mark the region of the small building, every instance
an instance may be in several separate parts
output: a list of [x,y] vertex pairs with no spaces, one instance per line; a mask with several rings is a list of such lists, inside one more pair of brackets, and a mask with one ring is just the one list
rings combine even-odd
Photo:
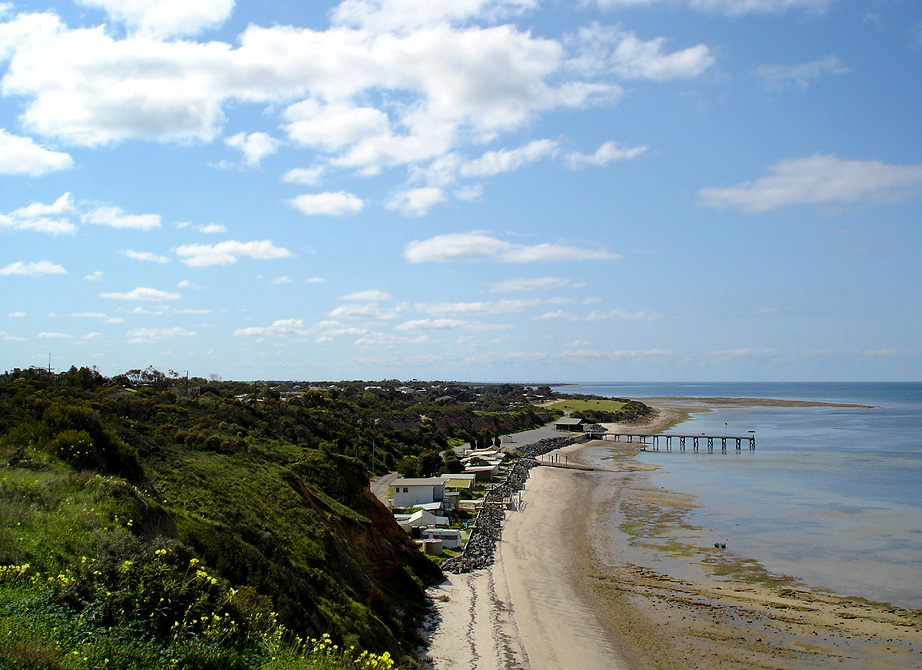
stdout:
[[451,490],[457,491],[462,490],[471,490],[475,487],[476,475],[472,473],[455,473],[451,474],[445,474],[440,477],[444,480],[446,491]]
[[440,540],[443,548],[453,549],[461,546],[461,531],[457,529],[445,528],[429,528],[422,531],[422,537],[425,539]]
[[445,489],[445,482],[439,477],[431,478],[397,478],[389,488],[391,507],[401,509],[434,502],[440,502],[444,499]]
[[577,432],[583,432],[583,419],[567,416],[555,421],[554,425],[556,430],[560,431]]
[[490,482],[499,472],[499,465],[498,463],[492,464],[476,466],[469,466],[465,467],[465,473],[475,475],[475,481],[481,482]]

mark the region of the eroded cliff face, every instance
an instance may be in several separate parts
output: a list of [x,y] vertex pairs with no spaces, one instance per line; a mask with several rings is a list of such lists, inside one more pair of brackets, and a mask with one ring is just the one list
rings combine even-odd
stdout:
[[[181,512],[176,514],[181,540],[193,548],[235,586],[252,588],[260,595],[270,599],[283,624],[301,637],[330,633],[336,642],[400,656],[410,653],[417,644],[416,631],[425,606],[424,587],[443,578],[440,569],[420,552],[415,544],[397,524],[392,515],[371,492],[366,474],[349,458],[309,450],[291,464],[260,463],[257,467],[269,476],[251,477],[246,493],[251,503],[248,510],[219,505],[209,507],[207,520]],[[237,499],[230,491],[218,492],[217,500]]]

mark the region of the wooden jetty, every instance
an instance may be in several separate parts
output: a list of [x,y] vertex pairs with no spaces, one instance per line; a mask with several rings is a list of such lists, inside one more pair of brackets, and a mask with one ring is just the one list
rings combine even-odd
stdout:
[[661,443],[668,450],[672,450],[673,440],[677,441],[679,450],[685,451],[687,442],[691,442],[693,450],[698,451],[700,443],[704,442],[708,451],[714,451],[715,440],[719,440],[721,450],[726,452],[728,443],[734,443],[736,450],[740,450],[745,442],[752,451],[757,446],[754,432],[746,436],[712,435],[700,434],[696,435],[686,434],[668,434],[664,433],[656,434],[624,433],[602,433],[595,435],[596,439],[600,439],[618,442],[624,441],[629,442],[641,442],[642,450],[646,450],[649,445],[654,451],[659,451]]

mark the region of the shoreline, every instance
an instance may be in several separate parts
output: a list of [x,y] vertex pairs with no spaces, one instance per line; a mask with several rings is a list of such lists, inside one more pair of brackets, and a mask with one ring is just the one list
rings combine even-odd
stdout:
[[[650,486],[649,473],[658,467],[638,462],[636,445],[606,442],[580,444],[558,451],[578,460],[587,449],[604,449],[615,472],[590,472],[541,467],[534,469],[523,493],[525,512],[508,512],[495,564],[488,569],[451,578],[451,584],[432,592],[443,623],[434,631],[431,653],[434,670],[596,667],[637,670],[760,668],[922,668],[922,612],[811,589],[788,577],[771,574],[755,562],[709,546],[702,529],[689,525],[684,516],[695,507],[695,498]],[[614,430],[660,432],[688,418],[689,413],[708,411],[701,398],[657,405],[653,420],[643,425],[609,425]],[[736,404],[758,404],[760,399],[740,399]]]

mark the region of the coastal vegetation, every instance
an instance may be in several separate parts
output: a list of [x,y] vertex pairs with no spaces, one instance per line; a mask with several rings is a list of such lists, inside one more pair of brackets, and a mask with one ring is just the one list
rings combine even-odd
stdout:
[[572,417],[581,418],[590,423],[638,423],[647,420],[651,415],[652,409],[643,403],[637,401],[621,398],[600,398],[589,396],[575,395],[547,404],[550,408],[563,412],[570,412]]
[[89,368],[73,368],[57,375],[36,368],[0,374],[0,666],[14,668],[382,668],[411,663],[424,606],[424,587],[442,578],[438,566],[424,557],[369,490],[369,478],[414,459],[433,474],[455,465],[439,455],[450,445],[487,443],[504,433],[544,424],[555,415],[533,405],[529,389],[509,384],[481,386],[444,382],[247,383],[188,377],[147,368],[108,379]]

